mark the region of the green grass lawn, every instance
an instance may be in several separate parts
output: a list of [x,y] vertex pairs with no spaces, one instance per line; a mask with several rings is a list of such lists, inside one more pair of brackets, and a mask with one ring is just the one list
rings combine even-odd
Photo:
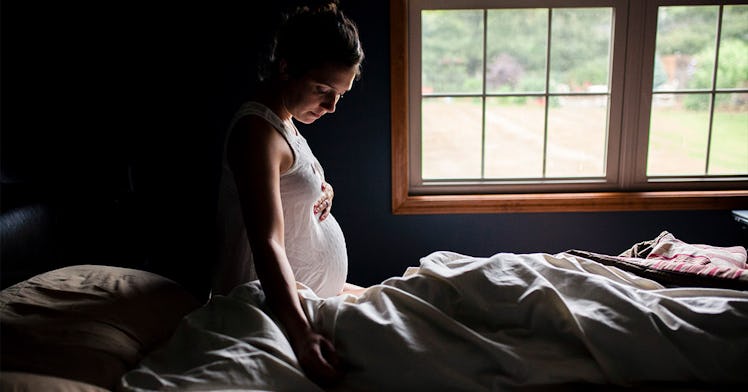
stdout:
[[[711,141],[709,145],[709,113],[705,111],[691,111],[683,109],[661,108],[653,112],[649,142],[648,175],[704,175],[707,168],[707,148],[709,152],[708,175],[748,174],[748,112],[718,111],[714,113]],[[481,139],[481,102],[465,98],[449,100],[440,99],[423,102],[423,173],[426,178],[476,178],[480,176]],[[524,105],[511,104],[491,107],[486,119],[487,135],[485,140],[486,162],[486,176],[491,177],[537,177],[542,175],[543,113],[542,105],[528,103]],[[600,143],[599,128],[604,125],[604,117],[598,122],[600,108],[582,108],[553,109],[553,116],[551,125],[560,128],[549,130],[549,151],[556,147],[563,148],[566,153],[552,158],[555,165],[568,168],[587,167],[591,175],[604,171],[605,148],[589,148]],[[598,161],[601,169],[594,169]],[[500,127],[503,133],[496,133]]]
[[[695,111],[672,109],[660,110],[653,113],[650,134],[648,174],[705,174],[708,139],[709,112],[704,111]],[[713,123],[709,156],[709,174],[748,174],[748,113],[730,112],[715,112]]]

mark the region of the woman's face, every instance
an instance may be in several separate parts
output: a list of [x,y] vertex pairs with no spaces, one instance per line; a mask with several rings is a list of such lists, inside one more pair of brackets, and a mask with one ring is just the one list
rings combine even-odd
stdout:
[[305,124],[311,124],[325,114],[334,112],[338,101],[342,95],[351,89],[354,80],[358,71],[358,66],[347,67],[328,64],[314,69],[299,77],[290,77],[284,91],[284,104],[287,111],[296,119]]

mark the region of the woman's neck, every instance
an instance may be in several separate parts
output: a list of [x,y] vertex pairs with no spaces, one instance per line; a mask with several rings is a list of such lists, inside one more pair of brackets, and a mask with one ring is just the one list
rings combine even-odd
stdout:
[[260,83],[257,89],[253,95],[252,100],[262,103],[269,108],[283,121],[290,121],[292,116],[290,112],[286,108],[283,97],[283,86],[278,81],[268,80]]

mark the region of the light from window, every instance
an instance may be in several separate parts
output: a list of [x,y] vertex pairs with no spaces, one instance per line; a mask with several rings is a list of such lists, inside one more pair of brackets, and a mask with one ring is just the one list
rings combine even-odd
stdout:
[[395,213],[435,213],[746,208],[748,199],[748,4],[735,0],[507,0],[391,0],[392,207]]
[[611,60],[612,10],[608,8],[422,10],[422,83],[422,179],[541,179],[545,178],[604,177],[606,168],[610,66]]
[[748,6],[675,6],[659,7],[658,15],[652,103],[647,165],[647,176],[707,176],[748,174],[748,93],[732,91],[748,88]]

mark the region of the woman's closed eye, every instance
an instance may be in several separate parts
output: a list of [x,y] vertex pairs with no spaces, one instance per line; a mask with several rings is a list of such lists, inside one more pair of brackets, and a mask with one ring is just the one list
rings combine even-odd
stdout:
[[343,94],[338,93],[333,89],[323,85],[319,85],[315,86],[315,93],[322,95],[332,96],[338,99],[339,99],[343,98]]

